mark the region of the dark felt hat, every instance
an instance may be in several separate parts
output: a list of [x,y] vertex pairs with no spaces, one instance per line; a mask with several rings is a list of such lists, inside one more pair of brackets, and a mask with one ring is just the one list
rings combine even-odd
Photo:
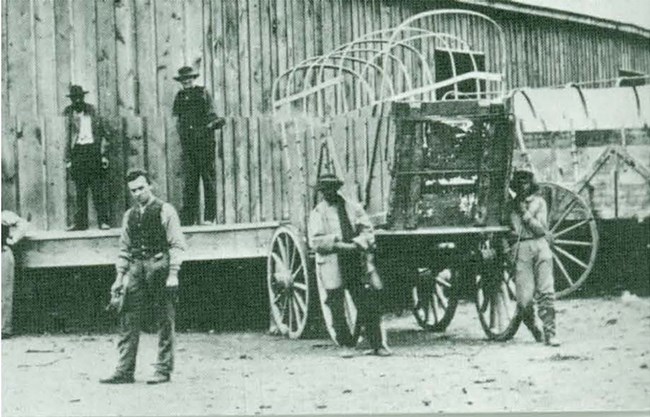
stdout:
[[317,186],[319,190],[326,189],[339,189],[343,185],[343,181],[339,179],[336,175],[329,173],[323,174],[318,178],[318,182]]
[[194,72],[194,71],[191,67],[187,66],[182,66],[178,71],[178,75],[173,78],[178,81],[182,81],[188,79],[193,79],[199,77],[199,74]]
[[69,89],[69,94],[66,96],[71,97],[76,97],[83,96],[89,92],[85,90],[79,85],[71,85]]
[[513,176],[513,182],[534,182],[534,174],[530,171],[521,169],[519,170],[514,171]]

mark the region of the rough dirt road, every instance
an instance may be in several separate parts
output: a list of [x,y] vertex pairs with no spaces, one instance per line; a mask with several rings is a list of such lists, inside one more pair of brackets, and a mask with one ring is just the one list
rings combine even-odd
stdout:
[[341,359],[329,340],[288,340],[259,333],[178,334],[177,369],[170,384],[151,386],[145,385],[155,354],[155,337],[147,334],[142,339],[135,385],[101,386],[96,380],[111,373],[116,357],[113,335],[19,337],[2,342],[2,416],[204,415],[208,414],[377,413],[590,410],[650,410],[650,299],[620,298],[558,301],[560,335],[564,343],[559,349],[533,343],[531,336],[522,329],[510,343],[485,342],[473,304],[462,304],[445,335],[421,332],[409,315],[388,318],[389,340],[395,355],[389,358],[364,357]]

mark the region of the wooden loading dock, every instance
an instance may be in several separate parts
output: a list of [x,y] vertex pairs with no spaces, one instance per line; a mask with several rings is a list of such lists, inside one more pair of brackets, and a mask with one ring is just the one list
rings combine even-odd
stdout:
[[[23,268],[82,267],[114,264],[117,259],[120,229],[98,230],[68,232],[52,231],[29,232],[21,252],[21,261]],[[185,261],[196,261],[259,258],[267,255],[273,233],[280,223],[276,222],[265,222],[233,225],[197,226],[182,227],[189,247],[185,257]]]

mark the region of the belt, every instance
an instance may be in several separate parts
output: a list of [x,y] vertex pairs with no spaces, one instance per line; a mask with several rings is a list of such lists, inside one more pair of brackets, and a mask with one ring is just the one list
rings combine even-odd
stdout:
[[135,259],[143,260],[153,258],[161,259],[164,255],[165,254],[161,251],[139,250],[135,250],[137,251],[132,251],[131,256]]

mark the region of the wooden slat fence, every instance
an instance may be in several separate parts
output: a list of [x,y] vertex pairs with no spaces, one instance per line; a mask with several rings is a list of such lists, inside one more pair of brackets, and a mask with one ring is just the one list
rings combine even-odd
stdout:
[[[361,34],[396,25],[404,19],[427,8],[461,7],[460,3],[381,0],[7,0],[2,2],[2,82],[2,206],[30,218],[37,228],[60,229],[68,221],[74,193],[61,162],[53,160],[63,147],[56,118],[69,102],[67,96],[69,84],[81,84],[89,93],[86,100],[96,106],[115,137],[144,138],[111,153],[111,169],[118,173],[141,162],[152,173],[162,197],[178,204],[181,192],[178,140],[171,114],[171,104],[179,86],[173,78],[178,68],[188,64],[201,72],[198,84],[206,85],[214,96],[216,113],[231,118],[217,139],[224,154],[217,162],[223,175],[218,190],[218,221],[228,223],[283,216],[287,184],[268,181],[280,173],[281,152],[268,138],[272,80],[310,55],[325,53]],[[509,56],[508,87],[555,85],[617,76],[619,68],[650,73],[649,37],[545,18],[523,19],[521,14],[477,8],[497,20],[505,30]],[[483,37],[471,22],[444,18],[433,22],[442,29],[465,34],[474,49],[486,50],[488,63],[498,61],[495,40]],[[113,223],[117,223],[128,202],[121,176],[111,173]],[[272,206],[252,190],[273,185]],[[246,146],[246,153],[228,156]],[[351,128],[363,132],[363,124]]]

